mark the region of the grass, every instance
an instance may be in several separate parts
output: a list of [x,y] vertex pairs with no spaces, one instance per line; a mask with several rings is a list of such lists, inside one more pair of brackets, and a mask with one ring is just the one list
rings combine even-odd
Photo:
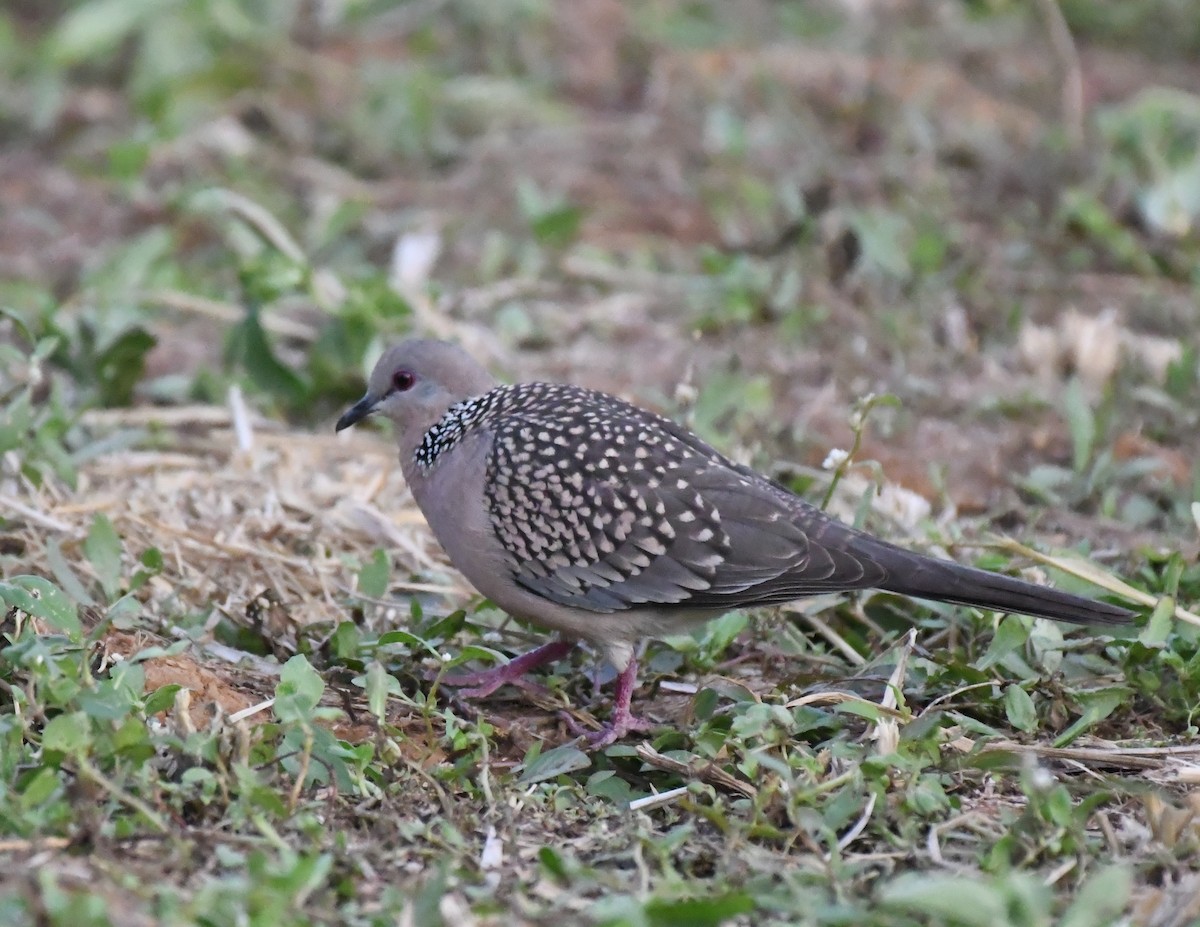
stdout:
[[[1196,923],[1195,706],[1200,695],[1200,432],[1195,303],[1200,270],[1195,30],[1174,29],[1168,48],[1149,41],[1178,11],[1168,2],[1125,3],[1120,17],[1062,5],[1072,43],[1049,45],[1044,7],[968,3],[933,21],[901,4],[856,20],[836,5],[694,4],[407,3],[299,9],[236,2],[15,4],[0,14],[0,313],[0,924],[202,924],[999,925]],[[909,545],[1137,606],[1138,624],[1104,634],[877,594],[804,600],[784,610],[727,615],[693,634],[648,644],[635,708],[662,727],[589,754],[562,717],[588,727],[609,710],[611,672],[582,650],[552,665],[540,684],[472,702],[439,685],[444,673],[513,657],[543,638],[479,600],[444,561],[405,489],[386,435],[330,433],[384,343],[412,330],[459,338],[498,372],[587,382],[660,408],[844,518]],[[1070,74],[1083,77],[1086,144],[1073,140]]]

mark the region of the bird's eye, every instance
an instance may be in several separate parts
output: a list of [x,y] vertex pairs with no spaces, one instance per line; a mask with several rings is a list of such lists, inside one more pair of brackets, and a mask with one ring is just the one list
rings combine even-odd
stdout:
[[416,379],[415,375],[411,371],[404,369],[400,369],[393,374],[392,381],[393,386],[396,391],[406,391],[412,388]]

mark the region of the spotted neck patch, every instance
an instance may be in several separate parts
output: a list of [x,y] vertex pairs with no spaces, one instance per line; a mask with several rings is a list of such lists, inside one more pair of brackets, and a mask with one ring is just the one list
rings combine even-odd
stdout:
[[[473,430],[500,415],[512,404],[512,394],[524,387],[501,385],[479,396],[468,398],[452,405],[444,414],[424,435],[414,454],[414,461],[421,468],[427,470],[433,467],[441,457],[456,446]],[[527,384],[524,386],[536,386],[542,384]]]

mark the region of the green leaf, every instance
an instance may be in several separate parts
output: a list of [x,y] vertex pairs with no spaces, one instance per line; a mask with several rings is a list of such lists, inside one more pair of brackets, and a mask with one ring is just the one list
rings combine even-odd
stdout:
[[141,566],[130,579],[127,588],[131,593],[139,589],[152,577],[161,573],[163,566],[163,558],[160,550],[152,547],[145,550],[139,559]]
[[381,721],[386,720],[386,711],[388,696],[402,693],[399,681],[387,671],[385,667],[378,661],[371,661],[367,668],[364,687],[367,695],[368,707],[372,715]]
[[164,564],[164,559],[160,550],[154,547],[150,547],[145,550],[139,559],[142,566],[153,573],[158,573],[162,571]]
[[176,694],[184,687],[174,682],[160,687],[146,697],[143,705],[143,709],[146,715],[151,716],[169,710],[174,706]]
[[362,633],[356,624],[351,621],[341,621],[329,639],[329,647],[334,657],[340,660],[346,660],[358,655],[362,644]]
[[256,387],[292,408],[304,406],[310,397],[307,383],[291,369],[276,357],[261,323],[260,312],[256,304],[251,304],[247,309],[244,319],[230,330],[228,342],[227,361],[242,367]]
[[146,647],[127,658],[127,662],[142,662],[159,658],[176,656],[191,647],[193,642],[189,639],[183,639],[175,642],[165,647],[157,646]]
[[875,208],[850,215],[850,222],[861,246],[861,263],[867,269],[903,280],[911,277],[910,250],[907,243],[912,231],[909,221],[899,214],[880,208]]
[[1166,645],[1171,631],[1174,625],[1174,615],[1176,607],[1176,599],[1171,595],[1166,595],[1159,599],[1146,625],[1138,637],[1139,642],[1148,647],[1160,649]]
[[587,754],[572,746],[563,745],[541,754],[527,764],[519,779],[519,783],[525,785],[552,779],[565,774],[590,767],[591,761]]
[[116,598],[120,590],[122,544],[110,520],[101,512],[94,517],[88,534],[84,542],[84,552],[96,572],[107,599],[111,601]]
[[1029,630],[1024,619],[1010,615],[1005,617],[999,625],[987,651],[976,664],[978,670],[987,670],[999,663],[1007,656],[1025,644],[1028,638]]
[[56,716],[47,723],[43,731],[42,740],[43,750],[57,751],[73,756],[85,755],[91,741],[91,726],[87,716],[82,710]]
[[1132,892],[1132,877],[1129,868],[1124,866],[1107,866],[1093,873],[1080,889],[1074,901],[1062,917],[1058,927],[1092,927],[1115,923],[1126,910]]
[[854,699],[833,706],[832,710],[839,714],[846,714],[864,719],[876,723],[888,717],[880,706],[864,700]]
[[1163,587],[1165,593],[1156,605],[1147,624],[1137,639],[1147,647],[1161,648],[1165,646],[1174,624],[1174,616],[1177,600],[1178,589],[1184,566],[1184,559],[1178,551],[1171,555],[1166,568]]
[[921,228],[917,231],[910,248],[910,262],[917,273],[934,273],[944,265],[951,242],[945,233],[945,226],[940,223]]
[[[459,651],[447,665],[451,668],[475,661],[499,665],[509,662],[509,657],[500,651],[477,644],[469,643],[462,646]],[[425,647],[436,655],[438,651],[422,641]]]
[[60,789],[61,785],[57,771],[51,767],[43,766],[26,784],[20,795],[20,806],[23,811],[28,811],[41,807]]
[[1081,734],[1105,718],[1117,708],[1127,702],[1134,690],[1125,686],[1113,686],[1102,689],[1075,693],[1076,700],[1084,707],[1080,718],[1053,741],[1055,747],[1067,746]]
[[126,406],[131,403],[136,385],[143,377],[146,354],[155,346],[156,340],[150,333],[138,326],[123,332],[95,357],[93,371],[100,394],[101,404],[107,406]]
[[137,179],[145,169],[152,152],[151,144],[145,137],[123,137],[113,141],[107,152],[108,171],[112,179],[132,182]]
[[421,633],[424,640],[447,640],[452,637],[462,629],[466,623],[467,616],[465,610],[459,609],[432,623],[429,627],[422,629]]
[[274,712],[281,721],[307,725],[311,720],[325,687],[323,679],[303,655],[298,654],[287,661],[281,671],[280,680],[276,688]]
[[1084,707],[1086,712],[1098,721],[1104,719],[1114,710],[1125,703],[1133,693],[1132,689],[1126,686],[1112,686],[1106,688],[1076,693],[1076,698]]
[[377,548],[368,562],[362,566],[358,573],[358,590],[363,596],[374,599],[381,599],[387,593],[390,573],[390,561],[386,551]]
[[576,237],[584,215],[583,210],[576,206],[563,205],[542,213],[531,220],[530,225],[533,234],[540,244],[553,248],[563,248],[570,244]]
[[82,636],[82,629],[74,603],[50,581],[38,576],[20,575],[0,584],[0,600],[9,608],[17,608],[32,616],[46,621],[75,640]]
[[747,626],[749,622],[749,616],[742,610],[736,610],[727,613],[716,620],[708,623],[707,629],[706,642],[710,657],[714,659],[719,658],[728,647]]
[[586,791],[590,795],[605,799],[614,804],[626,808],[630,802],[640,797],[645,793],[635,793],[629,783],[616,774],[614,770],[609,769],[595,772],[590,776],[585,784]]
[[581,208],[554,196],[548,196],[534,184],[526,181],[518,184],[517,191],[518,207],[528,222],[531,231],[539,243],[550,248],[564,248],[576,238],[584,214]]
[[410,632],[397,629],[381,634],[377,642],[377,647],[386,647],[398,644],[402,644],[414,649],[424,652],[429,651],[435,652],[425,640]]
[[[101,722],[111,722],[127,717],[140,699],[123,686],[115,685],[109,680],[93,689],[86,689],[78,695],[76,702],[89,717]],[[140,665],[135,665],[128,668],[144,680],[144,674]]]
[[1019,730],[1028,733],[1036,729],[1038,720],[1035,705],[1030,695],[1018,685],[1011,684],[1005,689],[1004,700],[1006,713],[1009,721]]
[[142,611],[142,602],[133,594],[128,594],[121,597],[108,608],[106,618],[111,621],[113,626],[119,629],[128,630],[136,626]]
[[51,538],[46,541],[46,556],[47,564],[64,593],[80,604],[92,606],[96,604],[77,574],[62,553],[60,546],[55,539]]
[[906,911],[918,917],[942,920],[971,927],[991,927],[1009,923],[1005,898],[995,887],[973,878],[939,874],[910,872],[899,876],[880,890],[879,899],[884,907]]
[[171,1],[157,0],[93,0],[77,6],[60,20],[50,39],[48,51],[53,61],[61,65],[68,65],[111,52],[123,40],[140,27],[144,27],[147,18],[160,11]]
[[692,898],[677,900],[650,900],[645,906],[645,912],[652,927],[716,927],[732,918],[755,911],[756,906],[752,898],[747,894],[740,892],[732,892],[721,896]]
[[707,687],[698,691],[693,700],[692,710],[697,720],[706,721],[712,718],[716,710],[719,700],[719,693],[711,687]]
[[565,882],[569,879],[569,871],[562,857],[557,850],[548,846],[543,846],[538,851],[538,859],[543,869],[555,879]]
[[1073,467],[1076,473],[1083,473],[1092,457],[1096,436],[1096,425],[1095,416],[1084,390],[1081,380],[1074,376],[1068,383],[1063,396],[1064,413],[1072,439],[1073,451]]

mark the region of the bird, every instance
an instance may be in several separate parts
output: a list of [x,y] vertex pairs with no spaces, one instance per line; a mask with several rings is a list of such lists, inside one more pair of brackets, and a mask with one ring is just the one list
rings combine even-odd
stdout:
[[611,395],[576,385],[545,382],[500,383],[463,349],[448,341],[412,338],[388,348],[374,366],[365,395],[335,423],[339,432],[375,414],[393,422],[401,469],[416,503],[453,566],[486,598],[507,613],[559,634],[556,638],[493,669],[442,678],[442,685],[460,686],[467,697],[484,697],[541,665],[564,658],[580,640],[590,643],[617,671],[613,709],[601,730],[589,736],[595,749],[652,726],[631,712],[637,680],[636,650],[643,640],[687,631],[730,610],[784,603],[806,596],[875,588],[916,598],[1089,625],[1115,625],[1131,621],[1131,610],[905,549],[841,522],[779,483],[728,458],[680,424]]

